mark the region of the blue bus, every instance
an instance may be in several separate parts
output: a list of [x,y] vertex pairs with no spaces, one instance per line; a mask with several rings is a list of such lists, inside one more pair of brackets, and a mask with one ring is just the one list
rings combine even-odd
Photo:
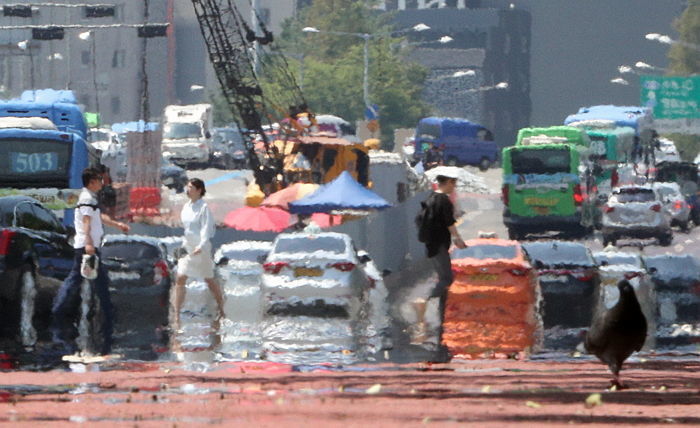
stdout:
[[[48,208],[54,210],[66,210],[74,207],[77,202],[77,196],[82,186],[81,172],[87,167],[98,165],[99,159],[96,151],[78,135],[55,130],[13,129],[0,129],[0,196],[22,194],[36,198]],[[66,212],[64,223],[72,226],[73,218],[72,213]]]
[[45,118],[52,122],[55,127],[38,129],[30,126],[6,127],[0,129],[0,195],[22,194],[36,198],[49,209],[59,211],[64,210],[63,215],[57,213],[66,225],[73,225],[73,208],[77,202],[77,196],[82,186],[82,172],[86,167],[98,165],[100,161],[98,153],[87,141],[87,126],[82,112],[77,104],[71,91],[35,90],[23,92],[21,99],[0,101],[0,118],[25,118],[29,121],[33,118]]
[[417,163],[423,159],[425,151],[432,145],[436,145],[441,149],[445,164],[458,166],[465,165],[477,165],[483,170],[487,169],[498,159],[498,146],[494,141],[493,134],[488,129],[481,125],[464,119],[452,118],[429,117],[420,120],[415,132],[415,142],[414,159]]
[[72,95],[72,91],[59,91],[44,89],[46,90],[25,91],[19,99],[0,101],[0,117],[45,117],[55,124],[58,129],[65,132],[78,134],[82,139],[87,141],[87,125],[83,113]]

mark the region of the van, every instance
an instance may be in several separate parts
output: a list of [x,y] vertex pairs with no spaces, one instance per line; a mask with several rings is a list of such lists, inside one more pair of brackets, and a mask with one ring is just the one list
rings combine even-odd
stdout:
[[445,164],[454,166],[471,165],[479,166],[480,170],[487,170],[498,158],[498,147],[494,141],[492,132],[482,125],[458,118],[449,118],[429,117],[420,120],[416,129],[414,141],[415,141],[414,159],[416,163],[422,160],[425,152],[432,144],[436,144],[442,151]]

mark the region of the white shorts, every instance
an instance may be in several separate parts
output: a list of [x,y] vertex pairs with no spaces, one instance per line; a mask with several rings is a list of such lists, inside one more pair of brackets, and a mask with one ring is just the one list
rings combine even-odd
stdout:
[[177,274],[186,276],[189,278],[207,279],[214,278],[215,274],[214,267],[215,269],[212,253],[211,244],[207,242],[199,254],[193,254],[194,249],[186,248],[188,252],[187,255],[179,259],[177,267]]

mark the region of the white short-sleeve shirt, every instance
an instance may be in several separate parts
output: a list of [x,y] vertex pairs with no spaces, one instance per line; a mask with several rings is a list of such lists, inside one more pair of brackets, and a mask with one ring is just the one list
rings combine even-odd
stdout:
[[83,188],[79,196],[78,203],[75,210],[75,224],[76,234],[74,240],[74,249],[84,248],[86,244],[86,232],[83,223],[83,218],[86,216],[90,217],[90,233],[94,247],[100,247],[104,232],[102,222],[100,215],[101,213],[98,204],[97,196],[86,188]]

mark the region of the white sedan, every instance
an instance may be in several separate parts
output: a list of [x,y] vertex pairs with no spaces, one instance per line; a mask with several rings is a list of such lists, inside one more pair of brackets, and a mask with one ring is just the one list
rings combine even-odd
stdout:
[[359,256],[350,237],[344,233],[295,233],[278,235],[264,265],[263,284],[263,346],[268,353],[268,359],[283,361],[295,361],[295,354],[302,352],[304,361],[327,361],[352,362],[380,349],[382,340],[380,336],[388,331],[385,303],[386,291],[381,277],[366,253]]

